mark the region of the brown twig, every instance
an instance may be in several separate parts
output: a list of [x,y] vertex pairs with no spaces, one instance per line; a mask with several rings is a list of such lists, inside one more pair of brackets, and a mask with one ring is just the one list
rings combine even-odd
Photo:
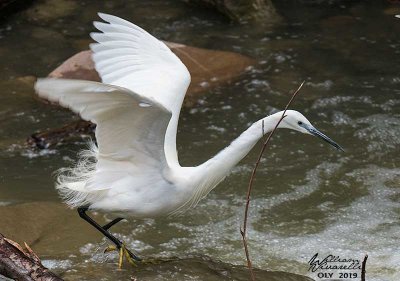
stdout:
[[251,280],[255,281],[255,276],[253,271],[252,264],[249,253],[248,248],[246,236],[247,230],[248,214],[250,202],[250,198],[254,180],[259,165],[264,152],[266,149],[271,139],[282,120],[286,117],[285,113],[291,104],[294,99],[297,95],[302,87],[306,81],[303,81],[296,91],[293,94],[291,98],[287,104],[283,112],[281,117],[277,123],[274,128],[270,133],[264,143],[260,152],[257,160],[254,167],[249,181],[246,200],[245,211],[243,223],[243,227],[240,230],[248,266],[251,278]]
[[366,279],[365,280],[366,272],[366,262],[367,264],[368,255],[365,255],[364,259],[362,263],[361,277],[361,281],[365,281]]

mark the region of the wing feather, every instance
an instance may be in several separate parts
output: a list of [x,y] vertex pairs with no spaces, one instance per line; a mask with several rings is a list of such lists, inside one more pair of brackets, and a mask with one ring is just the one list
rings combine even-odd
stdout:
[[189,72],[185,66],[180,60],[165,44],[154,37],[141,28],[123,19],[110,15],[99,13],[99,17],[106,22],[94,22],[94,25],[100,32],[91,33],[91,37],[98,43],[91,44],[95,66],[103,82],[109,84],[126,88],[145,97],[155,100],[166,108],[172,113],[172,117],[167,129],[165,139],[165,150],[169,165],[178,165],[176,149],[176,137],[179,114],[186,91],[190,83],[190,76]]
[[97,124],[96,137],[100,158],[122,161],[129,161],[137,167],[146,166],[146,170],[151,166],[160,172],[167,167],[164,149],[165,132],[171,117],[170,111],[155,101],[137,94],[129,90],[111,85],[88,81],[60,79],[39,79],[34,88],[40,96],[68,108],[77,113],[84,119]]

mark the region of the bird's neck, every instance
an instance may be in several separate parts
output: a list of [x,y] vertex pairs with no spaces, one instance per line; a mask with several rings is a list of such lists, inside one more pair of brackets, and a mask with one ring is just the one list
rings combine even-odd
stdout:
[[278,112],[256,122],[245,131],[228,146],[222,150],[211,159],[196,167],[201,175],[200,178],[201,183],[197,187],[196,193],[201,193],[201,198],[209,192],[220,182],[227,176],[234,166],[236,166],[250,151],[259,140],[261,138],[266,134],[274,129],[282,114],[282,112]]
[[241,135],[231,142],[231,144],[222,150],[212,158],[201,165],[201,166],[205,166],[213,171],[220,171],[225,174],[229,173],[233,167],[237,165],[250,151],[259,140],[266,134],[272,131],[283,113],[279,112],[264,118],[254,123],[245,131]]

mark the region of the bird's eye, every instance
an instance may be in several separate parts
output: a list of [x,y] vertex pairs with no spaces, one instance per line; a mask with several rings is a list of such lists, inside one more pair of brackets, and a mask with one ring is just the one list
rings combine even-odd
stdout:
[[304,122],[298,121],[298,125],[300,125],[300,127],[303,123]]

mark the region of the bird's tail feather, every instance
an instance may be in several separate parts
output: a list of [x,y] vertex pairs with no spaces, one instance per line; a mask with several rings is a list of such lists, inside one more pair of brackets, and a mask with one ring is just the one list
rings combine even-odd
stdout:
[[92,178],[96,169],[98,150],[97,146],[93,141],[89,141],[89,148],[80,152],[78,161],[75,166],[68,168],[62,168],[57,171],[57,177],[56,188],[64,201],[71,207],[76,207],[88,205],[102,197],[103,193],[102,191],[91,192],[86,189],[85,186],[88,180]]

